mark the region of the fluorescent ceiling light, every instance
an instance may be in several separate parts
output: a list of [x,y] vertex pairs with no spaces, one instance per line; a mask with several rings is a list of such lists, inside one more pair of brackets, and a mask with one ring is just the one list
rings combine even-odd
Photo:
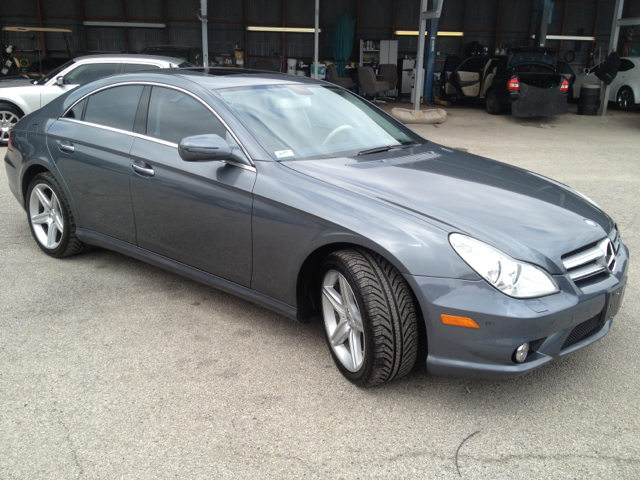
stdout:
[[[300,33],[314,33],[316,29],[312,28],[292,27],[274,27],[252,26],[248,26],[245,28],[249,31],[274,32]],[[319,29],[317,30],[320,32],[323,30]]]
[[[464,32],[446,31],[438,31],[436,36],[447,36],[462,37],[464,34]],[[394,32],[397,35],[407,35],[418,36],[420,31],[414,30],[398,30]],[[429,32],[425,32],[425,36],[426,34]]]
[[83,24],[85,26],[110,27],[125,27],[148,28],[165,28],[166,25],[163,23],[153,23],[131,22],[111,22],[89,21],[84,21]]
[[[547,35],[546,38],[548,40],[564,40],[587,41],[594,41],[596,37],[590,36],[576,36],[554,35]],[[534,34],[533,36],[532,34],[531,38],[535,38]]]

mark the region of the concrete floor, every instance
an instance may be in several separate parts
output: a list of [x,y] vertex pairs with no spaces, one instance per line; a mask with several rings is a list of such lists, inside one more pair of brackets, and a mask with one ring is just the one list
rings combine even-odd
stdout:
[[0,479],[68,479],[359,478],[374,476],[386,478],[633,479],[640,478],[640,350],[638,254],[640,247],[638,195],[640,191],[640,113],[611,111],[607,118],[579,117],[573,114],[549,120],[516,120],[508,116],[488,116],[480,106],[448,108],[449,118],[443,125],[415,127],[416,131],[435,142],[527,168],[570,185],[592,198],[616,219],[633,256],[625,300],[610,334],[599,342],[524,377],[509,381],[474,381],[432,377],[419,365],[410,376],[379,389],[359,390],[342,378],[332,363],[319,325],[300,325],[247,302],[104,249],[64,260],[48,259],[32,241],[25,214],[8,190],[4,168],[0,173]]

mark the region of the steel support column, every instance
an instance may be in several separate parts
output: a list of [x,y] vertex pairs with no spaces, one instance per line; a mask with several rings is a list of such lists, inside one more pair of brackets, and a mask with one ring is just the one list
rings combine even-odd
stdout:
[[312,78],[319,79],[319,16],[320,0],[315,0],[315,21],[314,44],[314,61],[315,65],[314,72],[314,77]]
[[[414,93],[413,110],[420,110],[420,95],[424,90],[424,74],[425,40],[426,24],[427,20],[440,18],[442,10],[443,0],[433,0],[435,7],[429,11],[429,0],[421,0],[418,42],[418,50],[416,60],[416,76],[414,86]],[[435,41],[434,46],[435,49]]]
[[[41,1],[40,0],[36,0],[37,9],[39,26],[41,28],[43,28],[42,11],[41,5]],[[44,32],[40,32],[40,45],[43,59],[46,55],[46,51],[45,38]]]
[[[615,51],[616,51],[618,42],[620,27],[624,4],[624,0],[616,0],[616,1],[612,23],[612,27],[608,52],[607,55]],[[601,102],[599,112],[600,116],[605,116],[607,111],[609,94],[610,94],[610,85],[603,85],[601,92]]]
[[208,30],[207,7],[207,0],[201,0],[200,18],[202,25],[202,39],[203,61],[203,66],[208,68],[209,64],[208,41]]

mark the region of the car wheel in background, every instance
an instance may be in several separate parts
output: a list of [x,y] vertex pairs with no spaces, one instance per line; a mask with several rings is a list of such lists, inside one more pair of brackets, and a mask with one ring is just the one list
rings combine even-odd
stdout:
[[502,109],[500,104],[498,98],[497,94],[495,90],[490,90],[487,95],[485,102],[486,110],[489,114],[496,115],[500,114]]
[[418,332],[417,317],[410,288],[402,275],[382,257],[366,250],[348,249],[329,254],[322,267],[321,299],[326,338],[334,361],[342,374],[354,384],[364,387],[378,386],[409,373],[415,364],[418,350]]
[[17,107],[5,102],[0,102],[0,147],[8,144],[10,130],[11,130],[23,115],[23,114]]
[[40,173],[32,181],[27,192],[27,213],[32,234],[38,245],[44,252],[53,257],[60,258],[69,256],[79,253],[84,249],[84,244],[75,236],[75,222],[67,200],[59,184],[53,175],[49,173]]
[[632,110],[635,106],[633,91],[632,92],[631,88],[625,86],[620,89],[617,95],[616,100],[617,105],[620,109],[625,110]]

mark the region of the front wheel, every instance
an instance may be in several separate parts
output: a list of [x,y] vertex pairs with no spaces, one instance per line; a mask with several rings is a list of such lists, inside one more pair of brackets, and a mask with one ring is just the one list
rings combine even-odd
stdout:
[[415,364],[418,350],[418,330],[417,319],[411,291],[403,276],[388,262],[378,255],[363,249],[349,249],[330,254],[323,263],[321,290],[325,336],[335,363],[343,375],[354,384],[364,387],[378,386],[408,374]]
[[32,180],[27,193],[27,211],[29,223],[32,234],[38,245],[44,252],[53,257],[60,258],[69,256],[79,253],[83,250],[84,244],[75,236],[75,222],[67,200],[59,184],[53,175],[47,172],[39,174]]
[[635,107],[634,96],[633,91],[628,87],[622,87],[618,93],[616,100],[617,106],[622,110],[631,110]]

